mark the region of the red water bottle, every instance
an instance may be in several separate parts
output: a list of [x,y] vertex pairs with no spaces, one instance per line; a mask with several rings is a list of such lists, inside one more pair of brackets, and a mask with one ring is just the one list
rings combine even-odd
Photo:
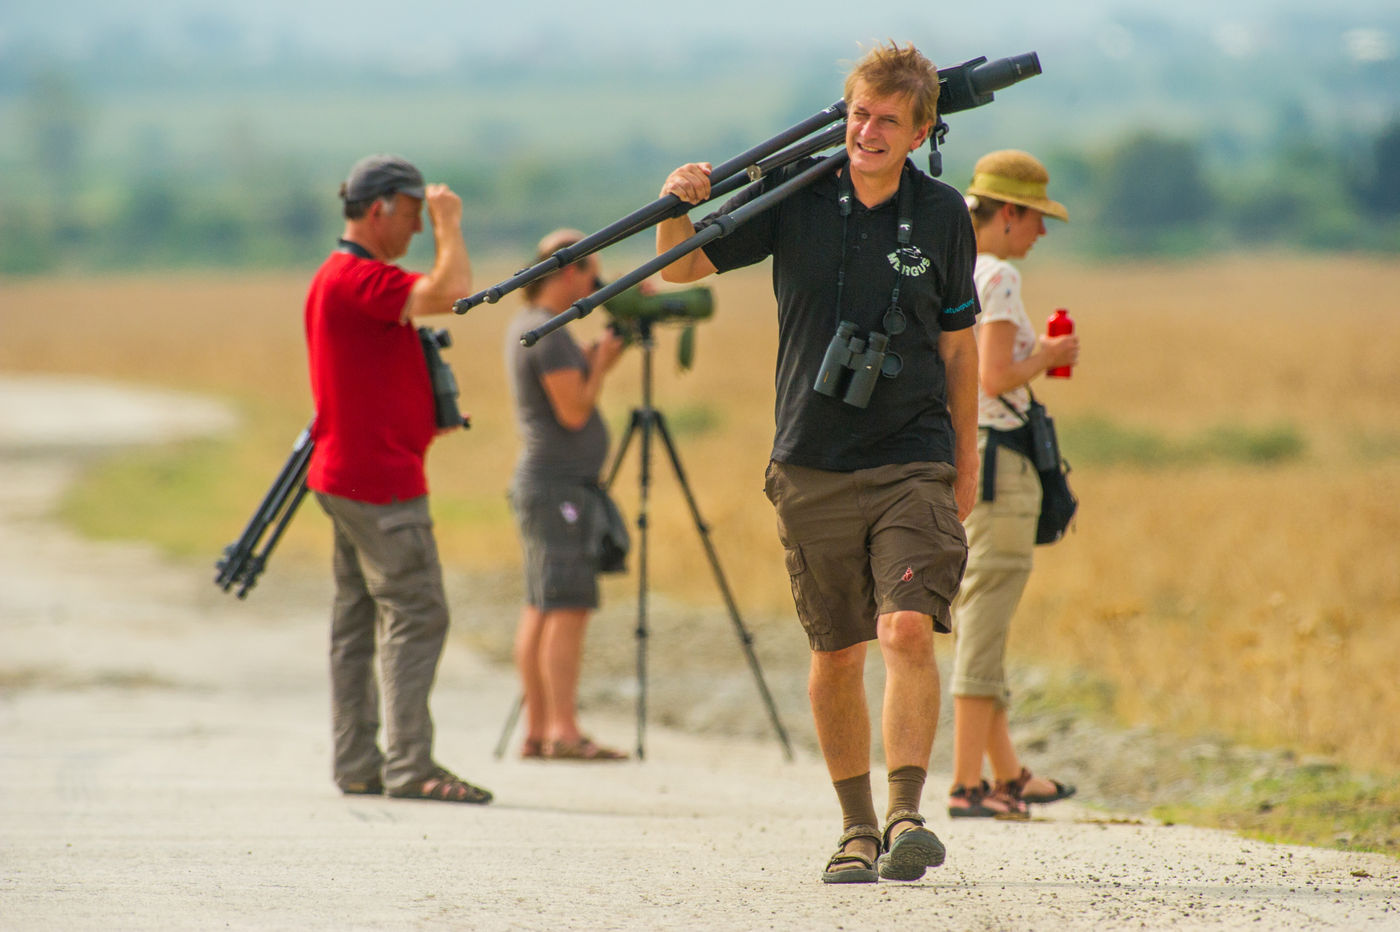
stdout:
[[[1074,329],[1074,322],[1065,308],[1057,308],[1047,322],[1047,335],[1052,337],[1072,334]],[[1048,377],[1063,378],[1070,378],[1072,367],[1067,365],[1049,368],[1046,373]]]

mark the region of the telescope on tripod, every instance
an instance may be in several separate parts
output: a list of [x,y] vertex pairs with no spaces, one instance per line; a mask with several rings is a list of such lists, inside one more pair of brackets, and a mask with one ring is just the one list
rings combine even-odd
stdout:
[[[652,319],[643,319],[638,333],[643,352],[643,404],[634,410],[604,485],[609,488],[633,439],[638,439],[641,454],[640,479],[637,628],[637,758],[643,760],[647,694],[646,669],[647,622],[648,514],[653,440],[658,440],[668,455],[719,588],[778,737],[790,760],[791,748],[753,650],[753,640],[740,617],[689,484],[663,413],[652,405]],[[844,145],[840,152],[816,160],[787,179],[733,209],[721,211],[699,225],[692,236],[586,296],[521,338],[526,347],[561,327],[618,298],[684,256],[721,237],[810,184],[841,169],[849,160]],[[724,197],[783,168],[845,141],[846,102],[841,101],[710,170],[710,200]],[[948,130],[944,115],[991,103],[994,92],[1042,72],[1036,52],[993,61],[981,57],[938,71],[940,89],[936,119],[929,134],[931,175],[942,174],[940,147]],[[459,315],[483,303],[494,303],[519,288],[661,222],[687,214],[695,206],[674,195],[667,195],[562,249],[500,283],[455,302],[454,309]],[[500,756],[520,708],[517,703],[496,748]]]

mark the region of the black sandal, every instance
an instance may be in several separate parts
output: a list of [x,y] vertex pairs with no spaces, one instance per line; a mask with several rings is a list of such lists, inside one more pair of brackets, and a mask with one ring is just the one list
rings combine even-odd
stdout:
[[[920,879],[929,867],[941,866],[946,856],[946,849],[934,833],[926,828],[924,817],[913,810],[902,810],[891,814],[886,822],[882,835],[882,854],[876,863],[879,876],[885,879],[906,881]],[[914,825],[893,837],[892,830],[899,822],[908,822]]]
[[[833,884],[840,883],[873,883],[878,881],[879,875],[875,869],[875,861],[858,852],[849,852],[844,849],[847,844],[856,839],[867,838],[874,842],[878,853],[882,844],[882,837],[874,825],[856,825],[842,834],[838,841],[836,853],[828,860],[821,878],[823,883]],[[858,865],[853,867],[840,867],[849,864]]]

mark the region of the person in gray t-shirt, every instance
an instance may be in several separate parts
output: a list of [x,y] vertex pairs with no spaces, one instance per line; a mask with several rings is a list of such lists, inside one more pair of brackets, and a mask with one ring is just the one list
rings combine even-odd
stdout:
[[[598,288],[597,260],[591,255],[538,279],[523,289],[528,305],[515,316],[507,330],[505,353],[522,447],[511,485],[510,498],[522,539],[526,597],[516,637],[515,655],[522,682],[527,726],[521,757],[582,760],[623,760],[626,753],[597,745],[581,732],[577,721],[576,696],[583,641],[588,619],[598,603],[597,568],[591,545],[604,517],[598,479],[607,454],[608,434],[596,405],[605,377],[622,351],[623,341],[611,331],[583,350],[563,327],[543,337],[532,347],[521,346],[520,338]],[[536,262],[583,238],[576,230],[558,230],[542,239]]]

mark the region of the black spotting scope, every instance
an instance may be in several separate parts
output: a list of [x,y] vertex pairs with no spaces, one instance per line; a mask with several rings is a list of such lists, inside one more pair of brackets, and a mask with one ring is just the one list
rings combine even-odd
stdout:
[[1037,53],[1034,51],[989,62],[984,56],[939,71],[940,87],[938,110],[940,114],[958,112],[991,103],[994,92],[1041,73],[1041,67]]

